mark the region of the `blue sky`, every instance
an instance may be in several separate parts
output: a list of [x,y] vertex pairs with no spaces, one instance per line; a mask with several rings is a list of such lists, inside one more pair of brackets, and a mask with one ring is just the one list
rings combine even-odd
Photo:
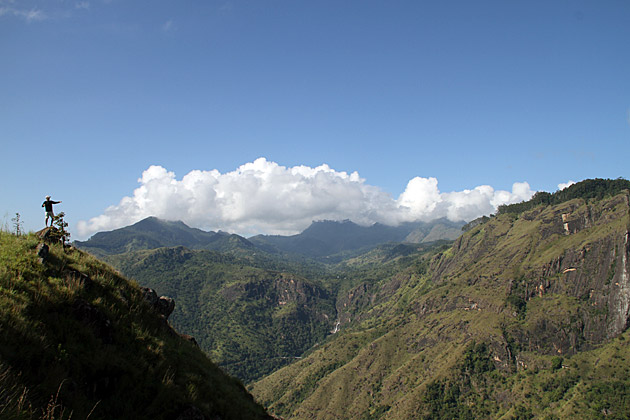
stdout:
[[0,141],[2,151],[0,220],[6,226],[18,211],[28,230],[43,228],[41,203],[46,194],[64,202],[55,208],[66,213],[75,239],[83,239],[98,230],[110,230],[149,215],[181,219],[200,228],[252,234],[258,231],[289,233],[303,229],[311,219],[348,218],[362,222],[394,222],[435,217],[468,218],[494,210],[498,204],[521,200],[537,190],[555,191],[559,184],[591,178],[629,178],[627,162],[630,150],[630,1],[614,1],[330,1],[258,0],[253,1],[0,0]]

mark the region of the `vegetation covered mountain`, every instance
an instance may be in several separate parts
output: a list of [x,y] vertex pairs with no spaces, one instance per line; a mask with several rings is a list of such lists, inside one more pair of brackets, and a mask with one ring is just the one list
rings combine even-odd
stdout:
[[315,258],[329,256],[347,251],[367,249],[386,243],[391,242],[424,243],[441,240],[455,240],[461,233],[461,228],[464,223],[452,222],[446,219],[440,219],[429,223],[424,222],[404,223],[398,226],[389,226],[378,223],[367,227],[356,224],[348,220],[340,222],[334,221],[323,221],[313,222],[310,227],[299,234],[291,236],[259,235],[248,239],[254,244],[264,249],[300,254]]
[[178,330],[194,336],[201,347],[224,369],[247,383],[266,375],[300,358],[304,352],[323,340],[334,331],[338,321],[337,296],[340,290],[346,290],[367,279],[379,278],[414,262],[413,258],[431,248],[431,244],[419,245],[387,244],[346,260],[341,264],[328,265],[308,260],[283,259],[278,255],[259,251],[247,253],[192,250],[183,247],[165,248],[132,252],[106,257],[114,266],[143,285],[175,299],[177,304],[170,320]]
[[[126,275],[174,299],[177,304],[171,320],[177,329],[195,337],[200,346],[224,369],[247,383],[266,375],[295,360],[333,331],[337,321],[336,298],[338,288],[349,284],[374,269],[358,271],[353,267],[364,265],[366,261],[380,264],[418,252],[428,246],[410,245],[384,245],[375,248],[375,242],[402,238],[410,232],[410,227],[400,228],[393,237],[394,228],[381,225],[365,228],[350,222],[329,222],[315,223],[301,235],[324,242],[323,253],[332,253],[345,249],[345,253],[325,259],[323,263],[295,253],[281,251],[258,238],[258,246],[237,235],[207,233],[191,228],[180,222],[169,222],[153,218],[148,218],[130,227],[97,234],[87,241],[76,245],[102,257]],[[461,233],[456,224],[446,222],[434,224],[422,224],[426,235],[442,227]],[[335,241],[346,236],[349,245],[335,246]],[[359,248],[373,250],[363,257]],[[330,263],[340,260],[345,262],[338,266]],[[417,233],[420,225],[413,225]]]
[[298,358],[302,353],[327,336],[333,327],[336,315],[334,298],[328,290],[302,276],[288,272],[257,267],[252,264],[258,261],[264,266],[266,260],[252,261],[212,251],[192,251],[182,247],[133,252],[109,258],[121,271],[139,282],[175,299],[177,305],[171,319],[176,328],[194,336],[202,348],[208,352],[213,360],[228,372],[247,382],[270,373]]
[[[460,224],[443,221],[432,224],[421,223],[394,228],[382,225],[363,227],[350,222],[317,222],[301,234],[293,237],[272,237],[279,241],[316,241],[318,249],[294,245],[283,249],[269,242],[267,237],[258,237],[251,242],[237,235],[213,234],[189,228],[181,222],[170,222],[149,218],[127,228],[97,234],[87,241],[76,245],[102,257],[126,275],[174,299],[177,305],[171,319],[176,328],[195,337],[199,344],[223,369],[248,383],[270,373],[295,360],[334,331],[337,321],[336,297],[339,289],[348,287],[366,276],[375,276],[374,271],[391,270],[391,261],[422,251],[429,246],[395,244],[378,246],[378,243],[404,239],[413,232],[415,239],[461,235]],[[307,255],[326,256],[320,263]],[[384,267],[365,268],[376,264]]]
[[269,418],[261,406],[255,403],[239,381],[227,376],[195,345],[178,334],[145,298],[139,286],[118,274],[107,265],[76,249],[63,249],[60,244],[50,246],[48,254],[45,247],[38,247],[38,238],[34,235],[19,237],[0,231],[0,418],[5,419],[243,419],[262,419]]
[[94,255],[103,257],[140,250],[167,247],[183,246],[190,249],[204,249],[230,253],[237,250],[240,254],[261,251],[274,254],[290,254],[294,260],[296,255],[310,258],[328,257],[344,252],[353,251],[357,252],[390,242],[426,243],[441,240],[452,240],[460,236],[463,223],[453,222],[443,219],[428,223],[422,222],[406,223],[396,227],[377,224],[367,227],[361,226],[349,221],[340,222],[330,221],[315,222],[302,233],[291,236],[278,236],[258,235],[249,239],[234,234],[207,232],[189,227],[180,221],[176,222],[162,220],[154,217],[150,217],[133,225],[108,232],[99,232],[86,241],[76,241],[75,245],[90,252]]
[[162,247],[183,246],[193,249],[208,249],[219,248],[225,245],[231,235],[224,233],[206,232],[199,229],[189,227],[179,220],[175,222],[162,220],[155,217],[149,217],[130,226],[107,232],[99,232],[86,241],[76,241],[75,246],[84,249],[97,256],[103,256],[122,253],[144,249],[153,249]]
[[627,330],[630,308],[630,194],[609,180],[604,194],[592,196],[589,185],[580,183],[560,192],[567,196],[550,205],[543,202],[522,206],[522,210],[506,211],[473,226],[452,245],[429,256],[415,257],[414,263],[382,277],[370,278],[340,292],[336,302],[342,329],[303,358],[250,386],[252,393],[273,412],[288,419],[386,419],[491,418],[496,419],[627,418],[630,408],[630,335]]

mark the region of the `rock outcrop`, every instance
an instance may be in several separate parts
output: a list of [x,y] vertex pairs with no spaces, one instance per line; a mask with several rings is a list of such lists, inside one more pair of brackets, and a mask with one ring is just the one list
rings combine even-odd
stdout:
[[162,296],[158,297],[155,290],[147,287],[141,287],[143,294],[144,299],[155,311],[166,319],[170,316],[173,311],[175,307],[175,300],[167,296]]

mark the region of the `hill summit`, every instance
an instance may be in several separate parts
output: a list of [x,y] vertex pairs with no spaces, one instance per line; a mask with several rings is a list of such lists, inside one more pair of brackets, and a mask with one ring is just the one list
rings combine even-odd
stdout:
[[180,221],[167,221],[153,217],[149,217],[129,226],[107,232],[98,232],[87,241],[76,241],[75,245],[88,251],[97,256],[116,254],[143,249],[153,249],[162,247],[183,246],[193,249],[207,247],[214,242],[229,235],[224,233],[206,232],[195,228],[191,228]]

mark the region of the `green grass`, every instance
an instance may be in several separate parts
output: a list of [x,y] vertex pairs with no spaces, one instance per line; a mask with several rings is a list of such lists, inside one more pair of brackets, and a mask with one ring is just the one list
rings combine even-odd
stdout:
[[35,250],[39,240],[33,235],[19,237],[0,231],[0,389],[0,411],[2,418],[31,419],[56,418],[124,419],[163,418],[175,417],[188,406],[193,405],[209,416],[218,414],[225,418],[266,418],[262,408],[256,405],[239,382],[224,375],[200,350],[178,336],[155,311],[144,302],[138,286],[121,276],[105,264],[82,252],[72,248],[64,250],[60,245],[51,245],[49,259],[40,265]]

